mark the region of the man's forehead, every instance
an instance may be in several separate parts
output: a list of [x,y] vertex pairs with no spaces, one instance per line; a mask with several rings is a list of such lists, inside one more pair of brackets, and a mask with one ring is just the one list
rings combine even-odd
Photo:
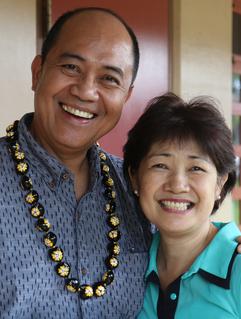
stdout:
[[111,14],[110,13],[99,10],[87,10],[77,13],[68,19],[64,24],[61,31],[63,31],[66,29],[75,27],[78,28],[82,28],[87,27],[93,29],[98,28],[106,28],[109,30],[112,28],[122,30],[124,33],[128,34],[128,33],[125,27],[121,21],[116,17]]

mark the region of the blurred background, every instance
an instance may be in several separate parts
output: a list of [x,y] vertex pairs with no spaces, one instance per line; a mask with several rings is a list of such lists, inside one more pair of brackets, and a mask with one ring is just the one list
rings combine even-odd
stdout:
[[241,187],[240,183],[241,129],[241,0],[141,0],[67,0],[0,0],[0,94],[1,98],[0,117],[0,132],[1,136],[5,134],[5,127],[16,119],[20,118],[25,113],[33,111],[33,93],[31,89],[31,63],[35,55],[39,53],[43,39],[54,21],[64,12],[79,7],[86,6],[105,7],[113,10],[122,16],[134,30],[139,40],[141,53],[141,61],[133,96],[125,107],[120,123],[111,133],[100,141],[103,148],[117,155],[122,156],[122,146],[126,139],[127,132],[142,112],[148,100],[157,95],[171,91],[186,99],[199,95],[206,95],[213,96],[220,103],[220,109],[233,133],[233,141],[237,158],[237,164],[238,182],[231,196],[226,199],[222,207],[213,219],[226,221],[233,220],[241,224]]

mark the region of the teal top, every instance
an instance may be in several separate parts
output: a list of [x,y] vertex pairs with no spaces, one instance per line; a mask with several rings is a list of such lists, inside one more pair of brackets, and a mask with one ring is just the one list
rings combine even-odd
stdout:
[[236,253],[237,242],[235,242],[235,238],[241,234],[234,222],[225,224],[216,224],[220,229],[208,246],[202,252],[187,271],[169,285],[165,293],[160,289],[156,260],[157,253],[160,240],[160,236],[159,232],[154,234],[152,244],[150,248],[150,254],[149,265],[145,275],[146,283],[146,288],[143,307],[137,318],[140,319],[154,318],[171,319],[173,318],[178,319],[222,319],[241,318],[241,256]]

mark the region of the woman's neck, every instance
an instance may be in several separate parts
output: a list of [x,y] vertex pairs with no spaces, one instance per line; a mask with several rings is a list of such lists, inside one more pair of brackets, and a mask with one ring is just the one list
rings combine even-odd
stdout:
[[203,227],[200,227],[198,233],[197,231],[192,234],[187,234],[179,236],[172,237],[165,234],[161,234],[160,243],[157,256],[157,265],[160,282],[163,290],[165,290],[169,284],[182,274],[187,271],[197,257],[205,248],[210,242],[218,231],[216,227],[211,223],[209,223]]

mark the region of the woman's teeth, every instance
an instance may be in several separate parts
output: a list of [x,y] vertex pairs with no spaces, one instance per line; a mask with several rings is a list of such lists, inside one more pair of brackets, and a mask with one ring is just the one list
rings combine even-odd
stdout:
[[76,116],[79,117],[87,119],[92,119],[94,116],[94,114],[88,112],[82,111],[78,110],[80,109],[73,108],[69,106],[62,104],[62,107],[66,112]]
[[191,203],[187,202],[166,201],[162,201],[160,202],[163,207],[174,210],[184,211],[190,208],[191,207]]

